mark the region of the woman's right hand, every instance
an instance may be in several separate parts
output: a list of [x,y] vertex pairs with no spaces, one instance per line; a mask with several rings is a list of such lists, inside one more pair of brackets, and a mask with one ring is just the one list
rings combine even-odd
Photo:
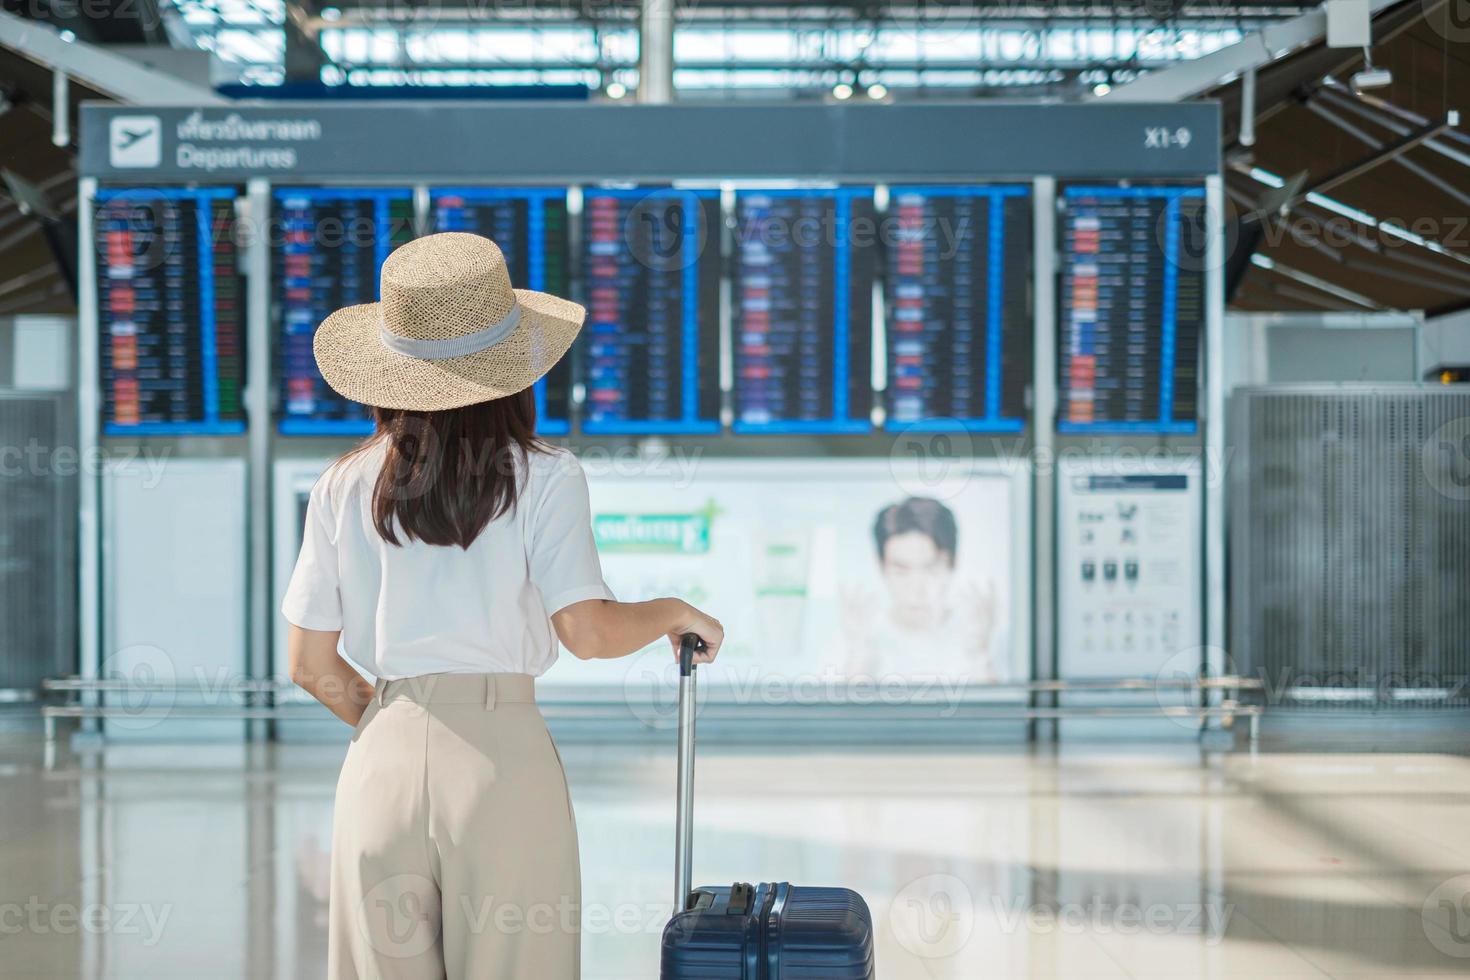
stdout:
[[668,635],[676,660],[678,656],[683,634],[692,633],[704,641],[705,649],[696,651],[694,658],[695,664],[706,664],[714,661],[724,638],[724,631],[722,625],[712,617],[681,600],[676,620],[677,626],[669,631]]

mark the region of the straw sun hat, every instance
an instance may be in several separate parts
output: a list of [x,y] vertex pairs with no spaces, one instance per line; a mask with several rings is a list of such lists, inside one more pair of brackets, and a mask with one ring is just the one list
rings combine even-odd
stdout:
[[319,370],[332,389],[347,398],[370,406],[428,411],[456,408],[518,393],[534,384],[567,352],[582,325],[586,311],[578,304],[546,294],[512,287],[502,252],[492,240],[472,234],[451,231],[419,238],[398,248],[384,262],[381,272],[381,302],[346,307],[330,315],[315,332],[314,351]]

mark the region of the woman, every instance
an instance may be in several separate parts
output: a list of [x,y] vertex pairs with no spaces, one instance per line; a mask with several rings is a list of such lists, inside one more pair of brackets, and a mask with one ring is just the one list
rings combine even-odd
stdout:
[[[332,466],[312,490],[300,556],[284,600],[292,679],[355,729],[337,786],[332,845],[328,973],[329,978],[519,978],[549,980],[579,977],[580,886],[575,826],[560,761],[534,701],[534,680],[557,659],[557,638],[579,659],[622,657],[659,639],[694,632],[706,642],[700,662],[713,661],[723,639],[721,624],[676,598],[617,603],[603,581],[591,531],[586,479],[573,456],[537,441],[532,386],[569,348],[585,317],[581,306],[548,295],[512,289],[500,249],[487,238],[448,232],[406,243],[383,263],[380,303],[340,309],[319,326],[313,346],[322,377],[341,395],[373,407],[378,433]],[[379,680],[370,685],[338,651],[339,639],[348,656]]]

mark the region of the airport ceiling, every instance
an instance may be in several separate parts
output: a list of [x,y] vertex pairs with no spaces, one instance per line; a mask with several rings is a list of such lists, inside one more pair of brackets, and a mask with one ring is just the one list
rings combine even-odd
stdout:
[[[1233,205],[1247,213],[1272,197],[1268,180],[1301,177],[1305,192],[1326,180],[1341,179],[1293,206],[1289,216],[1266,227],[1257,265],[1250,267],[1231,305],[1239,310],[1423,310],[1434,316],[1470,307],[1470,135],[1470,31],[1448,20],[1448,5],[1405,3],[1384,12],[1375,21],[1374,65],[1391,70],[1392,84],[1356,95],[1349,80],[1364,67],[1362,55],[1315,45],[1258,72],[1255,146],[1240,141],[1241,80],[1206,94],[1224,104],[1227,188]],[[1456,125],[1445,125],[1455,109],[1462,113]]]
[[[1240,137],[1242,83],[1237,80],[1202,94],[1225,106],[1226,190],[1233,213],[1256,219],[1261,244],[1231,304],[1232,309],[1312,311],[1421,310],[1437,315],[1470,306],[1470,131],[1463,120],[1447,126],[1447,113],[1470,107],[1470,39],[1433,0],[1405,0],[1377,15],[1373,63],[1392,72],[1392,84],[1356,95],[1348,80],[1362,68],[1362,55],[1318,44],[1303,48],[1257,72],[1255,142],[1247,147]],[[0,46],[0,254],[0,316],[20,312],[67,312],[74,309],[73,288],[54,257],[75,244],[75,146],[53,146],[52,73],[20,52]],[[135,23],[132,28],[91,27],[95,43],[151,41]],[[73,122],[77,103],[106,95],[72,82],[69,104]],[[1286,217],[1279,217],[1279,205],[1296,188]],[[622,0],[595,0],[605,6]]]
[[[0,176],[5,180],[0,185],[0,315],[19,313],[70,313],[75,311],[75,291],[56,259],[57,249],[74,249],[76,196],[75,146],[59,147],[53,144],[52,72],[15,52],[0,46]],[[71,89],[73,134],[75,106],[79,101],[104,98],[101,93],[73,83]],[[42,208],[24,207],[18,180],[37,190],[45,203]],[[49,208],[51,214],[36,213]]]

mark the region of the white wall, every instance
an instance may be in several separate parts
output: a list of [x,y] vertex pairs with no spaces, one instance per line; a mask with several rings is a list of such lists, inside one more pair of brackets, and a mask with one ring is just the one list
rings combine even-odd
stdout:
[[1303,382],[1400,382],[1420,380],[1425,363],[1422,348],[1422,317],[1416,313],[1354,314],[1268,314],[1230,314],[1226,316],[1225,369],[1227,391],[1243,385]]
[[1442,366],[1470,364],[1470,309],[1455,314],[1439,317],[1426,321],[1421,335],[1420,354],[1421,365],[1425,371]]

